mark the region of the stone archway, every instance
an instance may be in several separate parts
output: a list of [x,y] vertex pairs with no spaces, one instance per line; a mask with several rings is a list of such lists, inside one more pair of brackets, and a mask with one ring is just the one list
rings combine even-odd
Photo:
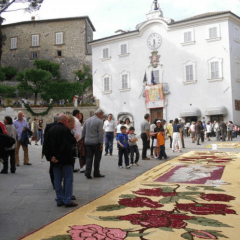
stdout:
[[119,113],[117,117],[117,121],[123,120],[124,122],[126,118],[129,118],[132,125],[133,127],[134,125],[134,118],[132,114],[127,112],[123,112]]

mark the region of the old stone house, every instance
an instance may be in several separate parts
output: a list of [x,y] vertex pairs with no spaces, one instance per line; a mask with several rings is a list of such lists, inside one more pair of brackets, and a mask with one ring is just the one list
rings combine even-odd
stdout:
[[2,58],[1,62],[2,66],[12,66],[22,70],[33,66],[33,63],[36,58],[49,60],[60,63],[61,75],[62,79],[73,81],[75,77],[74,71],[78,70],[83,63],[84,64],[91,66],[92,60],[92,55],[91,48],[87,43],[93,39],[93,32],[95,29],[89,17],[87,16],[83,16],[81,17],[77,17],[42,20],[36,20],[33,16],[31,21],[27,21],[9,24],[2,26],[2,32],[6,37],[5,43],[3,46]]

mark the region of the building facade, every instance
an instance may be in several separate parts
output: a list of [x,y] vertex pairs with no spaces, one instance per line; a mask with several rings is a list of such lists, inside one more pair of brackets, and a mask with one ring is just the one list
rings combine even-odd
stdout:
[[4,25],[3,24],[1,29],[6,38],[3,49],[1,62],[2,66],[12,66],[22,70],[33,67],[33,63],[36,58],[49,60],[60,63],[61,78],[72,81],[75,76],[74,71],[79,70],[83,63],[84,64],[92,66],[92,55],[91,48],[88,43],[93,39],[93,33],[95,29],[89,17],[85,16],[84,17],[62,18],[60,19],[36,20],[33,16],[32,21],[28,21]]
[[[186,121],[200,120],[225,121],[232,120],[235,124],[240,124],[240,18],[229,11],[204,14],[180,21],[164,18],[160,9],[146,15],[147,20],[136,26],[136,30],[92,41],[91,43],[93,55],[93,71],[97,73],[93,77],[93,94],[99,101],[100,106],[107,113],[111,112],[117,120],[129,117],[134,123],[135,128],[139,132],[141,122],[145,113],[151,113],[151,122],[156,118],[162,118],[168,121],[180,117]],[[153,81],[162,88],[163,97],[158,101],[156,95],[154,104],[149,107],[146,103],[145,89],[151,89]],[[151,92],[150,101],[155,93]]]

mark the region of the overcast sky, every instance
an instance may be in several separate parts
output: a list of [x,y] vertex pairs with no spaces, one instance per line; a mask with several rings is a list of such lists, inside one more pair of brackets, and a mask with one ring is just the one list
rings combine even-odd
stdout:
[[[97,39],[113,35],[115,31],[119,29],[126,30],[135,30],[136,25],[146,20],[145,14],[149,13],[153,0],[44,0],[40,11],[34,12],[30,14],[23,11],[12,12],[1,14],[6,20],[4,24],[23,21],[30,20],[31,16],[35,16],[37,20],[81,16],[89,16],[96,30],[94,34],[94,39]],[[195,0],[159,0],[159,3],[165,17],[172,18],[174,21],[179,20],[196,15],[208,12],[217,11],[231,11],[239,16],[240,16],[240,0],[203,0],[199,1]],[[24,4],[18,3],[14,3],[9,10],[24,7]]]

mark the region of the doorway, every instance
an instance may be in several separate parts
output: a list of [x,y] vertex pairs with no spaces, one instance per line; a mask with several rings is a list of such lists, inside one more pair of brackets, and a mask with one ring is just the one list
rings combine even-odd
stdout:
[[211,117],[210,115],[210,120],[213,124],[214,121],[220,122],[224,120],[224,116],[222,115],[213,115]]
[[186,120],[185,122],[187,123],[188,122],[190,122],[190,123],[194,121],[195,122],[197,122],[198,118],[197,116],[189,116],[191,117],[186,117],[185,121]]
[[152,122],[156,119],[163,119],[163,108],[156,108],[154,109],[150,109],[151,122]]

